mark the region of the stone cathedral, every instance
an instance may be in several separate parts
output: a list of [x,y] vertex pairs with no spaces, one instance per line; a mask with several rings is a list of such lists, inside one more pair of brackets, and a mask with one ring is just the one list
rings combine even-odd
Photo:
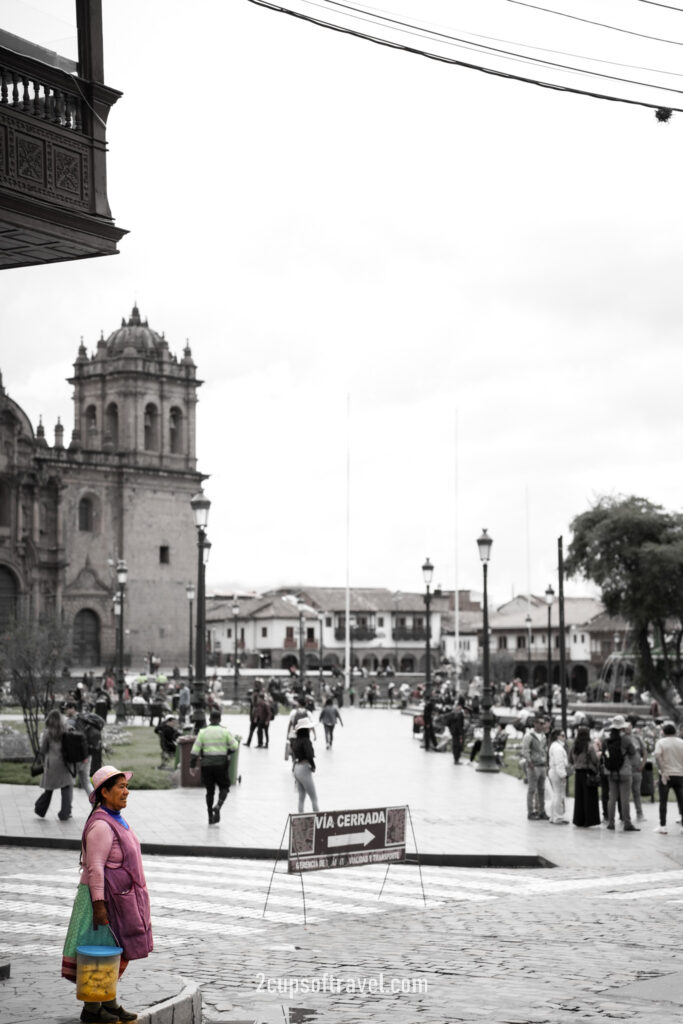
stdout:
[[34,616],[54,613],[71,629],[71,665],[88,667],[114,664],[116,648],[116,561],[125,558],[128,569],[124,611],[125,661],[137,669],[151,652],[160,657],[164,666],[186,664],[189,638],[186,585],[197,580],[197,541],[190,501],[204,480],[196,465],[196,407],[199,382],[189,346],[185,346],[181,359],[171,352],[165,336],[152,330],[135,305],[129,318],[107,338],[101,337],[90,355],[81,343],[69,383],[73,386],[74,422],[70,443],[64,444],[64,430],[59,421],[54,429],[54,445],[48,443],[42,423],[35,431],[24,411],[10,398],[0,380],[0,629],[22,609]]

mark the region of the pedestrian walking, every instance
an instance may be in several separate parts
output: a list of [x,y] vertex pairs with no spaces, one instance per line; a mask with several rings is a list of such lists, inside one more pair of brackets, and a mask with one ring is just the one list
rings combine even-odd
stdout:
[[460,759],[464,745],[465,729],[464,698],[459,698],[457,704],[448,714],[445,720],[448,728],[451,734],[453,759],[455,764],[460,764]]
[[654,755],[659,774],[659,827],[654,831],[667,834],[667,807],[669,791],[673,790],[676,797],[679,813],[683,822],[683,739],[677,736],[675,727],[673,723],[665,723],[662,730],[663,734],[654,747]]
[[302,813],[304,809],[305,798],[308,794],[314,812],[318,812],[319,808],[317,794],[313,774],[316,770],[315,765],[314,749],[310,739],[310,731],[313,727],[313,723],[308,716],[297,721],[296,726],[296,736],[292,744],[293,769],[298,795],[298,812]]
[[548,753],[548,777],[552,791],[550,823],[559,825],[570,824],[565,816],[565,798],[567,782],[569,771],[569,762],[566,747],[566,739],[564,731],[560,729],[554,729],[550,734],[551,742]]
[[63,756],[62,741],[66,726],[65,719],[57,708],[53,708],[48,714],[45,721],[45,729],[41,737],[39,749],[43,759],[44,768],[40,784],[43,791],[34,804],[35,814],[44,819],[50,805],[53,791],[57,789],[61,790],[61,808],[58,814],[59,821],[65,821],[72,817],[72,809],[74,778]]
[[[127,805],[129,781],[133,773],[122,771],[108,764],[99,769],[93,776],[93,791],[89,797],[93,807],[83,829],[81,852],[82,872],[64,944],[61,975],[71,981],[76,982],[76,954],[78,946],[94,944],[122,948],[119,972],[120,978],[131,960],[146,958],[153,949],[150,906],[142,862],[139,840],[122,815]],[[115,998],[104,1002],[84,1002],[80,1020],[86,1024],[122,1024],[136,1020],[138,1014],[125,1010]]]
[[432,693],[428,693],[424,702],[423,713],[424,748],[427,752],[430,748],[437,749],[437,742],[434,725],[435,702],[431,694]]
[[547,774],[547,750],[546,727],[545,719],[541,716],[534,719],[533,727],[525,733],[522,743],[522,754],[526,763],[528,785],[527,790],[527,815],[529,820],[548,820],[548,816],[545,811],[545,785]]
[[580,726],[570,752],[569,759],[575,770],[575,795],[573,817],[573,824],[578,827],[589,827],[600,824],[599,787],[599,756],[590,738],[590,729],[586,726]]
[[[220,724],[222,715],[220,710],[215,709],[210,712],[210,724],[199,731],[191,750],[190,764],[192,771],[196,769],[197,760],[201,763],[201,782],[205,789],[209,825],[220,822],[220,811],[227,797],[230,788],[229,773],[229,758],[231,753],[239,748],[239,738],[234,736]],[[218,789],[218,799],[214,804],[215,789]]]
[[617,714],[612,721],[609,735],[605,749],[605,765],[609,774],[608,830],[615,830],[615,812],[618,803],[623,821],[623,830],[627,832],[641,831],[631,822],[630,811],[631,777],[632,776],[631,759],[635,753],[635,747],[626,733],[627,722],[623,716]]
[[189,719],[191,706],[191,694],[189,686],[187,682],[183,682],[178,695],[178,714],[179,724],[182,729],[186,719]]
[[333,702],[332,697],[328,697],[319,717],[319,721],[323,722],[326,741],[326,749],[331,749],[333,742],[334,729],[337,722],[343,727],[343,722],[338,708]]
[[160,769],[166,769],[169,765],[174,766],[177,747],[177,740],[179,735],[179,731],[177,727],[177,720],[174,715],[170,715],[165,718],[163,722],[155,728],[155,733],[159,736],[161,755],[161,760]]

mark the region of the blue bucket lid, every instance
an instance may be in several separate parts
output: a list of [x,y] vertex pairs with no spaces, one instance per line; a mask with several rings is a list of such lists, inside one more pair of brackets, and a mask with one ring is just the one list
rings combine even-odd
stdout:
[[116,955],[120,955],[123,951],[122,947],[113,946],[85,945],[77,947],[77,952],[92,957],[108,957]]

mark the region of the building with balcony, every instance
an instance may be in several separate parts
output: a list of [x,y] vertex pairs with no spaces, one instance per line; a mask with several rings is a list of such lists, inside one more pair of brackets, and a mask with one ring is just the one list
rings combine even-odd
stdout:
[[126,232],[115,225],[108,202],[106,172],[106,123],[110,110],[122,94],[104,84],[101,0],[75,0],[75,28],[77,36],[77,61],[21,36],[0,29],[0,268],[18,267],[115,254],[119,240]]
[[102,335],[90,355],[81,341],[70,382],[73,386],[74,424],[70,442],[65,444],[63,425],[55,424],[53,445],[48,443],[42,423],[36,428],[0,384],[0,631],[18,614],[55,616],[66,624],[72,635],[72,664],[91,667],[114,663],[116,632],[113,599],[116,589],[115,564],[125,558],[128,568],[124,616],[124,651],[127,662],[142,666],[149,652],[159,655],[166,664],[185,664],[187,649],[187,600],[184,587],[196,575],[196,536],[190,499],[201,488],[202,476],[196,469],[195,414],[199,382],[189,346],[179,358],[171,352],[165,336],[151,329],[134,306],[131,316],[105,339]]

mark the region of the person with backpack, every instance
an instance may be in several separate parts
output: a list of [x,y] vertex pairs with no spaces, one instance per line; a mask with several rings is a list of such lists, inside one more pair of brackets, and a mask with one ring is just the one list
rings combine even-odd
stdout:
[[672,788],[675,794],[679,812],[683,821],[683,739],[676,735],[676,727],[672,722],[668,722],[663,725],[661,738],[657,740],[654,750],[654,756],[659,774],[659,817],[660,823],[655,832],[667,834],[667,808],[669,792]]
[[460,764],[460,759],[464,745],[465,729],[464,698],[460,697],[455,707],[451,709],[445,720],[447,726],[451,734],[452,740],[452,751],[455,764]]
[[607,830],[615,830],[615,811],[618,803],[623,821],[623,831],[628,832],[641,831],[631,822],[630,811],[630,800],[632,784],[632,759],[636,753],[634,745],[626,733],[627,722],[622,715],[616,715],[612,721],[608,738],[604,750],[604,763],[609,776],[608,819]]
[[55,789],[61,789],[61,808],[58,814],[59,821],[65,821],[72,817],[72,806],[74,779],[63,757],[62,743],[66,728],[65,720],[58,708],[53,708],[48,714],[45,721],[45,730],[42,735],[39,749],[43,758],[44,768],[40,784],[43,789],[34,806],[35,814],[42,818],[46,815]]
[[[91,755],[82,717],[79,713],[75,703],[69,701],[64,707],[66,738],[63,742],[64,748],[63,752],[65,760],[74,779],[78,781],[85,792],[89,795],[92,791],[92,785],[90,780],[91,768]],[[86,755],[73,761],[67,760],[71,757],[76,757],[80,754]]]

